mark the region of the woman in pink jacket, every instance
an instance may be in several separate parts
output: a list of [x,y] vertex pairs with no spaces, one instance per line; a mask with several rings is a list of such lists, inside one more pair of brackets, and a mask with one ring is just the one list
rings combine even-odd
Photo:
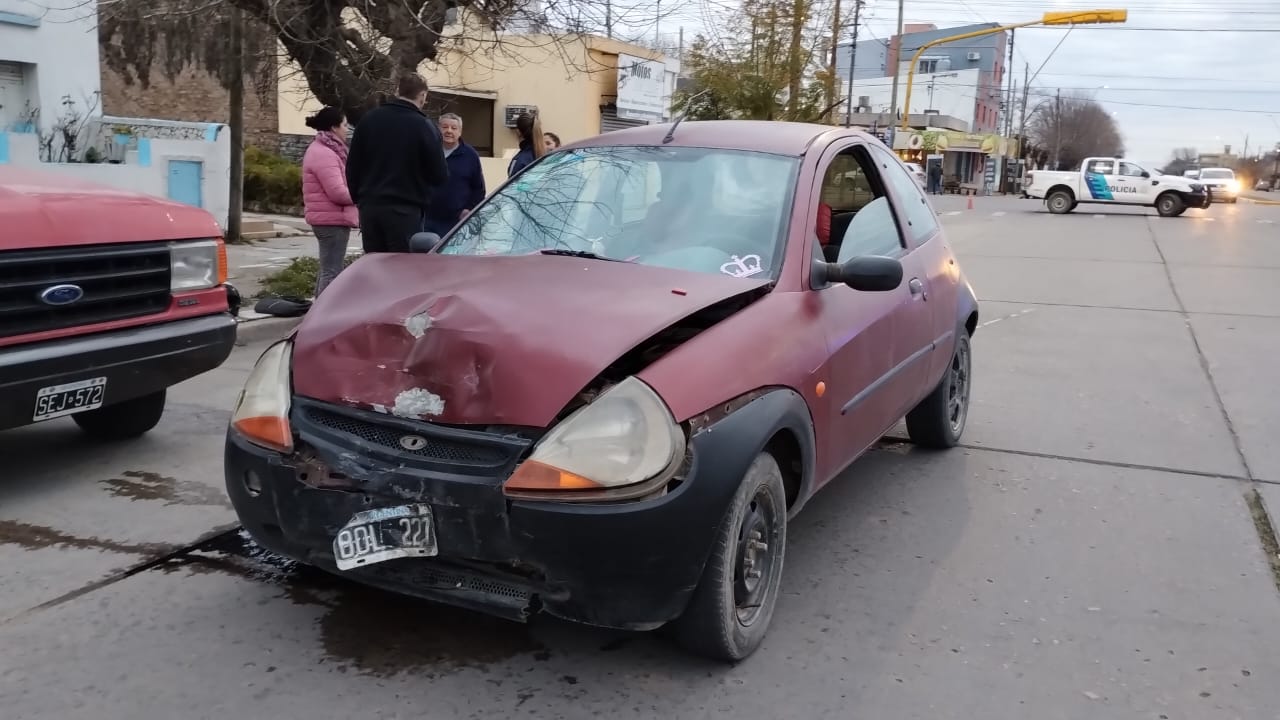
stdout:
[[351,229],[358,226],[358,214],[347,185],[345,173],[348,153],[348,125],[341,110],[334,107],[326,107],[305,120],[306,124],[317,131],[317,135],[306,151],[302,162],[305,221],[311,226],[318,241],[320,266],[315,293],[317,297],[343,269]]

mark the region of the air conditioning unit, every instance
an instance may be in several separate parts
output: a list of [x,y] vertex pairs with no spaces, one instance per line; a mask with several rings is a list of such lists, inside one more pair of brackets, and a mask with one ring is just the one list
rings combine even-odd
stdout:
[[981,59],[981,53],[977,51],[972,51],[967,53],[967,60],[972,61],[977,61]]
[[504,126],[510,128],[515,128],[518,117],[523,114],[536,114],[538,110],[537,106],[529,105],[507,105],[504,109]]
[[858,96],[858,108],[870,108],[870,96]]

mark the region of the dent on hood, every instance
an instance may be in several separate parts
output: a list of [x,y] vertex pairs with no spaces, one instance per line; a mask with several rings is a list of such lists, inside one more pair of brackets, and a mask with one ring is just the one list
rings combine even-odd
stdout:
[[677,346],[768,292],[768,284],[725,277],[693,277],[681,271],[559,258],[456,258],[445,256],[385,257],[367,256],[339,276],[297,329],[294,352],[294,390],[301,396],[363,408],[400,417],[444,423],[546,427],[588,395],[640,370]]

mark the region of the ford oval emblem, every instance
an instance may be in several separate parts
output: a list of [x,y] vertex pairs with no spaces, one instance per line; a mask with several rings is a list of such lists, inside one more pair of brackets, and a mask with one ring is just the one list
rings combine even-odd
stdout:
[[399,444],[404,450],[412,452],[420,451],[426,447],[428,441],[424,437],[416,435],[405,435],[398,440]]
[[56,306],[63,306],[75,303],[83,298],[84,292],[82,288],[76,285],[70,284],[62,284],[49,287],[42,291],[39,296],[40,300],[47,305]]

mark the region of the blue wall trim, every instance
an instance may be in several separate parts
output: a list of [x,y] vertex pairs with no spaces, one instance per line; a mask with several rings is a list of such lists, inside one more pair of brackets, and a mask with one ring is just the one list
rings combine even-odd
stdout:
[[220,125],[215,123],[209,123],[205,129],[204,140],[207,142],[215,142],[216,140]]
[[0,23],[24,26],[34,28],[38,28],[42,21],[37,17],[12,12],[0,11]]
[[140,166],[145,167],[150,167],[151,163],[151,138],[137,138],[138,161]]
[[7,132],[0,131],[0,164],[7,164],[9,161],[9,140]]

